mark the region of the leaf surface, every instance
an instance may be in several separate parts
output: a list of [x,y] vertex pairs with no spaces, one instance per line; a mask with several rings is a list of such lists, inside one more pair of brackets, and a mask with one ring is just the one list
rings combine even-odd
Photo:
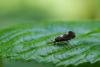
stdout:
[[[22,24],[10,27],[11,28],[4,29],[0,31],[0,55],[4,58],[12,59],[17,60],[23,59],[24,60],[34,60],[38,62],[52,63],[58,66],[60,66],[77,65],[82,64],[86,62],[94,63],[100,61],[100,23],[98,22],[93,23],[89,22],[84,23],[76,22],[49,22],[43,23],[43,22],[41,23],[34,23]],[[75,32],[76,36],[77,37],[69,41],[69,43],[60,43],[55,45],[54,43],[48,43],[51,42],[56,37],[69,31],[71,31]]]

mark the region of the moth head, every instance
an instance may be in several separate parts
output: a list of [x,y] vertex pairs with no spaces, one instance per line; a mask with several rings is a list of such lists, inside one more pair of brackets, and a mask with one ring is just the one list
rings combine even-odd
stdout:
[[69,31],[68,34],[74,34],[74,32],[73,31]]
[[75,37],[75,33],[73,31],[69,31],[68,34],[70,36],[73,38]]

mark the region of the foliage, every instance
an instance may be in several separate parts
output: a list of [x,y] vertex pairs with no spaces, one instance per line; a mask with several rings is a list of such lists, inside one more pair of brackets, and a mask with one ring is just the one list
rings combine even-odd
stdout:
[[[52,63],[58,66],[67,66],[72,65],[76,66],[80,64],[84,64],[84,63],[88,62],[92,64],[93,64],[100,61],[100,27],[100,23],[98,22],[93,23],[91,22],[82,22],[84,23],[76,22],[43,22],[39,23],[33,22],[35,23],[30,23],[22,24],[14,26],[4,29],[3,28],[0,32],[0,54],[2,58],[6,58],[12,60],[23,60],[30,61],[34,60],[40,63]],[[57,45],[53,44],[54,43],[49,44],[55,37],[65,33],[69,31],[71,31],[70,30],[75,32],[76,34],[76,38],[69,41],[69,43],[61,43]]]

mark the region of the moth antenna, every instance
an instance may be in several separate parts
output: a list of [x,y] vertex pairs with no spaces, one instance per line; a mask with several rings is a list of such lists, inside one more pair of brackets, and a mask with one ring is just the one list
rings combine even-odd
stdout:
[[49,42],[47,42],[47,44],[51,44],[55,42],[52,40]]

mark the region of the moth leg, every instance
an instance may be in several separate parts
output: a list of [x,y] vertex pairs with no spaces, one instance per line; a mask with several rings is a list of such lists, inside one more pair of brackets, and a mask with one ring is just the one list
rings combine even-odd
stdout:
[[53,41],[53,43],[56,47],[57,43],[57,42]]
[[70,43],[69,41],[65,41],[67,42],[68,49],[71,49],[73,47]]
[[68,49],[70,48],[66,45],[64,45],[66,49]]
[[66,41],[62,41],[62,45],[67,49],[69,49],[68,42]]

